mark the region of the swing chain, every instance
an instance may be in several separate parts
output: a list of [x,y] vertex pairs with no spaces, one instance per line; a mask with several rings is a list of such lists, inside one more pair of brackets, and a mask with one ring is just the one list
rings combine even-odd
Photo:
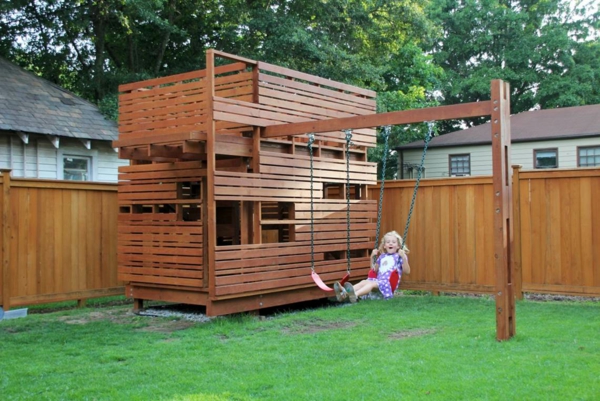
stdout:
[[311,270],[314,274],[315,270],[314,251],[314,212],[313,189],[313,148],[312,146],[315,140],[314,134],[310,133],[308,136],[308,146],[310,157],[310,178],[311,176],[310,185],[310,219],[311,227],[310,231],[311,245]]
[[386,165],[389,143],[389,138],[391,131],[391,126],[384,126],[382,133],[384,140],[384,150],[382,160],[381,186],[380,190],[378,210],[377,223],[376,231],[375,248],[377,248],[379,244],[380,230],[381,223],[382,205],[384,193],[385,177]]
[[402,248],[404,248],[409,227],[411,218],[413,211],[416,198],[417,192],[421,178],[424,163],[427,150],[429,143],[433,137],[434,122],[432,121],[427,122],[428,126],[428,133],[426,134],[424,148],[422,156],[420,165],[417,173],[417,177],[409,211],[405,228],[402,239]]
[[347,269],[348,275],[351,271],[350,262],[350,172],[349,168],[350,164],[350,150],[352,134],[352,130],[348,129],[349,130],[344,130],[345,134],[346,144],[346,192],[347,214],[347,253]]

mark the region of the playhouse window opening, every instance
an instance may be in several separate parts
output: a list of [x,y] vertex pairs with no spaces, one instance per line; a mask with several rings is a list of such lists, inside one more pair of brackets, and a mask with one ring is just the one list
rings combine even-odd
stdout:
[[146,213],[152,213],[154,212],[154,208],[153,205],[134,205],[133,209],[133,213],[141,214]]
[[198,204],[183,204],[179,206],[181,207],[181,220],[186,221],[200,221],[201,219],[201,210]]
[[130,214],[132,209],[131,206],[120,206],[119,209],[119,213]]
[[176,205],[172,204],[159,204],[161,205],[157,205],[156,210],[157,213],[164,214],[176,213]]
[[240,243],[240,202],[224,201],[217,201],[216,208],[216,220],[217,246],[236,245]]
[[[293,241],[294,235],[294,225],[286,221],[294,219],[294,204],[289,202],[262,202],[261,207],[261,221],[269,222],[262,225],[262,243],[284,243]],[[283,223],[274,223],[277,221],[281,221]]]
[[[334,251],[326,252],[324,256],[326,261],[327,260],[347,260],[347,252],[348,251],[345,250],[341,251]],[[360,250],[351,250],[350,253],[350,259],[364,257],[364,251]]]
[[[346,184],[342,183],[325,183],[323,187],[323,199],[346,199],[345,192],[345,188]],[[349,188],[350,195],[349,198],[352,199],[361,199],[362,190],[362,186],[358,184],[352,184]]]
[[192,182],[183,182],[179,183],[178,193],[179,193],[178,199],[201,199],[201,186],[199,181],[194,181]]

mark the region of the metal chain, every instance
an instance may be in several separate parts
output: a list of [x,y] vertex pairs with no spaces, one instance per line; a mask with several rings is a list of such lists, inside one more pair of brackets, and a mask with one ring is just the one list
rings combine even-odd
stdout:
[[429,128],[427,134],[425,138],[425,143],[420,165],[418,170],[416,183],[414,189],[410,207],[405,228],[403,235],[403,239],[402,248],[406,245],[406,239],[414,206],[422,172],[426,154],[428,146],[430,141],[433,137],[433,132],[434,122],[431,121],[427,123]]
[[350,153],[349,151],[351,143],[352,134],[352,130],[345,130],[346,148],[346,186],[347,220],[347,271],[349,274],[351,269],[350,264],[350,172],[349,168],[350,164]]
[[313,150],[312,146],[315,140],[314,134],[310,133],[312,134],[308,134],[308,146],[310,157],[310,226],[311,256],[311,269],[313,273],[315,272],[314,249],[314,213],[313,190]]
[[389,142],[389,138],[391,130],[391,126],[384,126],[382,133],[384,140],[384,149],[382,161],[381,186],[380,190],[378,210],[377,221],[376,235],[375,242],[375,248],[379,247],[380,228],[381,224],[382,209],[382,205],[384,193],[385,177],[386,165],[387,157]]

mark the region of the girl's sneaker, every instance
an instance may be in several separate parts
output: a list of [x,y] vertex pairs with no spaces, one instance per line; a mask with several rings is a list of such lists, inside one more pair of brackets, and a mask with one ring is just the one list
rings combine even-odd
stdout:
[[334,289],[336,296],[336,298],[338,302],[342,302],[348,299],[348,295],[346,291],[342,285],[338,282],[334,283]]
[[345,283],[344,286],[345,291],[347,294],[347,296],[352,304],[357,302],[357,298],[353,285],[350,283]]

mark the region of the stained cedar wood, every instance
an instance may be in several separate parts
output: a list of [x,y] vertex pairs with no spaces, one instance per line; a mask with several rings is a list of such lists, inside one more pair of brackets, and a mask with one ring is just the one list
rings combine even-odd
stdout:
[[[517,182],[523,195],[516,202],[523,218],[522,230],[523,258],[522,266],[524,290],[530,292],[591,296],[600,296],[600,265],[594,261],[600,260],[600,245],[597,241],[600,236],[600,215],[594,207],[600,200],[600,169],[583,169],[522,172]],[[102,196],[101,236],[104,249],[116,249],[116,185],[93,183],[55,182],[16,178],[12,180],[11,195],[20,197],[10,201],[12,218],[23,218],[19,203],[28,200],[17,193],[25,188],[33,188],[40,191],[40,195],[35,201],[43,204],[42,213],[38,214],[36,228],[39,232],[40,243],[33,247],[29,247],[28,252],[39,254],[35,259],[45,261],[39,275],[30,272],[26,275],[41,278],[40,286],[33,295],[26,295],[17,282],[11,282],[12,302],[13,307],[37,303],[53,302],[122,293],[122,288],[116,278],[116,251],[102,251],[101,256],[106,262],[99,263],[102,269],[102,280],[101,287],[62,292],[56,285],[61,283],[66,269],[63,249],[72,245],[63,243],[63,231],[69,227],[68,221],[62,222],[63,198],[70,191],[88,191],[87,199],[97,193]],[[544,267],[535,261],[547,251],[535,247],[545,236],[546,217],[545,198],[536,195],[545,185],[546,180],[572,180],[580,183],[579,205],[581,220],[560,223],[573,225],[572,230],[581,230],[581,239],[577,249],[571,251],[581,255],[580,273],[572,271],[571,282],[557,285],[531,279],[533,270],[536,277],[543,277],[541,271]],[[448,215],[440,209],[447,204],[445,191],[467,185],[486,186],[483,194],[475,189],[475,205],[488,201],[491,184],[491,177],[470,177],[449,179],[425,179],[420,183],[423,188],[436,187],[436,192],[432,194],[433,212],[425,212],[424,198],[419,195],[414,218],[422,213],[426,215],[426,221],[436,221],[436,224],[427,224],[427,230],[421,230],[416,225],[409,230],[408,245],[412,251],[410,258],[412,266],[422,266],[403,278],[403,287],[430,291],[436,288],[441,291],[491,291],[488,285],[437,282],[435,278],[441,268],[423,262],[423,255],[419,252],[418,244],[440,238],[440,247],[431,244],[441,264],[446,261],[448,233],[454,231],[451,227],[443,230],[444,220],[436,216],[436,207],[442,217]],[[387,225],[388,217],[398,220],[393,226],[403,228],[408,208],[405,204],[402,210],[394,208],[410,201],[415,181],[386,181],[386,193],[384,197],[384,217],[383,224]],[[483,253],[488,264],[493,253],[488,240],[483,249],[476,247],[477,255]],[[10,257],[12,269],[32,269],[31,265],[20,265],[16,256]],[[18,233],[16,238],[10,241],[11,252],[18,252]],[[379,187],[373,187],[368,190],[374,200],[379,196]],[[489,283],[494,277],[481,278],[477,275],[477,283]],[[191,230],[196,228],[177,226],[176,231]],[[154,227],[155,230],[170,230],[170,227]],[[435,273],[422,279],[417,279],[428,272]],[[123,168],[142,168],[150,165],[140,165]],[[276,255],[275,251],[268,247],[267,253]],[[489,229],[484,229],[485,235],[492,235]],[[17,230],[23,224],[17,223],[13,228]],[[396,186],[402,188],[402,194],[398,193]],[[486,211],[487,219],[494,217]],[[479,223],[484,227],[491,227],[486,223]],[[563,199],[572,203],[572,197]],[[324,246],[319,246],[319,252],[323,252]],[[95,214],[86,220],[100,216]],[[42,207],[36,203],[32,208]],[[181,294],[190,294],[182,289]],[[232,254],[238,255],[236,250],[232,250]],[[58,215],[50,212],[59,210]]]
[[397,125],[415,123],[426,121],[434,116],[436,120],[443,120],[469,117],[486,116],[490,114],[490,101],[478,102],[447,106],[443,106],[425,109],[419,109],[407,111],[400,111],[341,118],[333,120],[324,120],[282,125],[266,127],[261,133],[262,137],[266,138],[289,135],[295,135],[310,132],[315,133],[347,129],[367,128],[388,125]]
[[[268,64],[250,63],[244,59],[209,50],[207,54],[206,87],[206,114],[208,118],[205,125],[198,124],[187,110],[177,110],[181,119],[191,118],[191,124],[171,127],[170,123],[151,120],[146,123],[143,119],[135,122],[135,128],[157,130],[151,134],[175,133],[179,130],[193,129],[206,130],[207,147],[197,147],[197,151],[206,151],[206,169],[197,169],[205,173],[203,196],[205,202],[202,206],[203,220],[207,230],[205,247],[208,266],[204,266],[211,300],[233,290],[241,291],[238,295],[253,296],[258,290],[283,292],[287,289],[272,287],[280,280],[271,280],[264,276],[269,282],[240,283],[241,287],[230,286],[226,289],[217,288],[214,267],[214,260],[224,248],[230,251],[234,248],[215,246],[215,225],[216,209],[214,201],[219,192],[226,193],[222,199],[239,199],[245,202],[252,190],[228,178],[221,181],[222,187],[215,185],[222,176],[213,177],[217,164],[215,156],[220,151],[225,155],[243,157],[253,157],[252,164],[255,173],[277,175],[290,181],[306,182],[309,178],[306,155],[306,151],[295,145],[296,140],[290,140],[291,148],[280,148],[278,152],[289,152],[295,159],[280,155],[267,160],[268,156],[258,152],[257,126],[265,126],[281,120],[292,123],[286,124],[284,136],[288,137],[295,134],[293,130],[307,122],[292,122],[298,118],[318,120],[327,119],[339,122],[349,118],[364,122],[366,118],[373,117],[375,93]],[[315,156],[321,158],[313,172],[314,181],[321,184],[334,182],[343,183],[344,164],[336,160],[344,155],[342,134],[334,131],[340,128],[330,126],[322,136],[329,146],[340,149],[338,154],[320,147],[316,149]],[[183,153],[183,144],[175,143],[183,139],[178,138],[172,143],[164,142],[161,147],[152,142],[136,143],[130,142],[130,149],[120,151],[125,156],[130,155],[140,159],[144,157],[144,148],[136,145],[151,145],[146,155],[160,161],[175,157]],[[272,202],[277,200],[276,196],[281,195],[282,185],[270,183],[271,187],[256,187],[263,191],[253,198],[254,211],[242,206],[243,211],[254,214],[254,229],[260,231],[259,211],[262,203],[256,201]],[[353,151],[354,160],[353,167],[366,158],[366,148],[375,145],[375,130],[362,130],[382,123],[380,118],[377,123],[361,127],[356,126],[347,128],[360,128],[353,140],[359,145],[359,152]],[[240,73],[242,66],[231,74],[220,77],[214,66],[214,57],[220,55],[243,62],[252,69],[252,79],[248,82],[248,73]],[[224,146],[218,150],[216,144],[225,126],[245,135],[252,132],[254,138],[251,145],[241,144]],[[457,110],[473,113],[481,112],[482,107],[489,115],[489,104],[481,103],[464,107],[436,109],[432,111],[437,118],[452,116]],[[354,230],[351,239],[352,247],[362,252],[360,257],[365,257],[371,245],[366,243],[372,231],[365,229],[363,237],[360,230]],[[319,218],[328,217],[324,221],[342,223],[345,211],[339,199],[335,207],[318,211]],[[351,176],[353,185],[374,183],[372,176],[375,171],[374,166],[363,165],[367,171],[353,170]],[[333,251],[342,252],[346,245],[335,239],[318,239],[317,252],[324,252],[324,246]],[[352,222],[366,221],[375,215],[375,210],[355,210],[350,212]],[[303,276],[279,283],[288,284],[287,291],[295,291],[296,286],[311,285],[309,277]],[[307,219],[307,212],[297,208],[291,208],[288,220]],[[295,191],[284,194],[296,207],[304,195],[306,205],[306,194]],[[262,243],[259,248],[263,259],[276,249]],[[260,103],[263,96],[267,105],[255,106],[249,102],[250,96],[247,85],[252,85],[252,101]],[[216,304],[208,303],[207,311],[234,308],[233,303],[219,309]],[[226,167],[243,173],[246,166],[240,163]],[[156,95],[158,102],[169,91],[176,92],[176,88],[170,88]],[[340,271],[345,263],[324,261],[329,267],[339,265]],[[244,263],[244,256],[238,255],[230,263]],[[291,244],[296,245],[299,238],[306,238],[306,233],[300,233]],[[267,127],[264,131],[265,135],[282,127]],[[171,182],[184,178],[178,175],[165,179]],[[472,235],[474,224],[463,227]],[[221,100],[220,96],[233,97],[236,100]],[[143,291],[140,286],[132,287],[130,291]],[[151,118],[147,112],[141,112],[138,116]],[[403,115],[412,118],[422,111]],[[458,278],[472,280],[473,276],[462,277],[459,273]],[[336,272],[332,272],[327,278],[332,280]],[[293,237],[295,230],[290,229],[289,236]],[[235,307],[247,308],[238,302]],[[160,220],[163,224],[169,224],[168,220]],[[252,240],[261,240],[258,234]],[[295,245],[296,252],[303,247]],[[260,74],[271,75],[262,79]],[[143,107],[153,107],[151,102]],[[458,203],[463,194],[458,193]],[[364,188],[360,197],[365,198]],[[133,205],[138,200],[132,200],[129,204]],[[224,121],[217,124],[215,118]],[[121,198],[120,203],[130,200]],[[274,180],[269,177],[264,183]],[[150,199],[144,204],[152,204]],[[420,217],[420,225],[425,219]],[[468,245],[464,253],[469,253]],[[309,255],[309,251],[305,251],[304,256]],[[148,139],[137,137],[140,141]],[[339,194],[343,199],[343,190]],[[138,132],[141,136],[147,133]],[[251,239],[250,235],[243,238]]]
[[497,340],[507,340],[516,334],[515,316],[516,312],[513,282],[512,280],[513,274],[510,262],[513,239],[511,235],[513,222],[511,206],[511,190],[509,178],[510,166],[510,91],[509,84],[499,80],[493,80],[491,86],[491,101],[493,105],[491,112],[492,161],[493,173],[494,201],[494,217],[493,224],[495,231],[493,239],[494,244],[495,290]]

